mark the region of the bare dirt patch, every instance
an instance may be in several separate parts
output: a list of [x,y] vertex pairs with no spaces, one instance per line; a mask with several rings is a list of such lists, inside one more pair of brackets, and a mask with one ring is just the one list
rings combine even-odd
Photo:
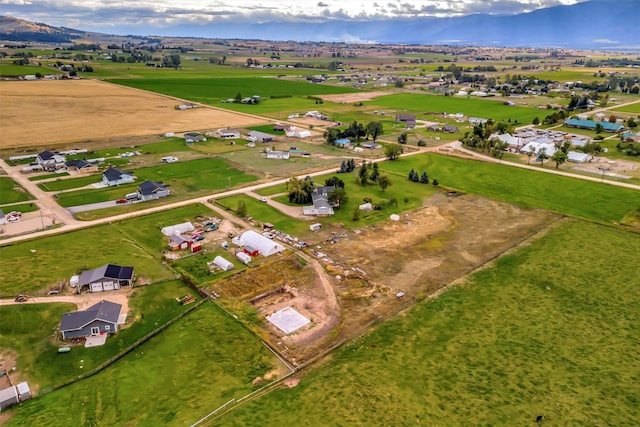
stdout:
[[[81,141],[126,137],[228,127],[243,127],[265,122],[259,118],[208,107],[189,109],[181,111],[174,108],[183,101],[169,97],[94,80],[3,82],[0,86],[2,105],[0,117],[0,144],[3,148],[50,145]],[[25,129],[30,130],[26,136]]]
[[365,101],[371,100],[376,98],[380,96],[389,95],[393,93],[389,91],[374,91],[370,92],[366,92],[345,94],[324,95],[318,96],[327,101],[339,103],[349,103]]
[[[294,271],[279,263],[268,271],[256,270],[240,281],[235,277],[228,286],[243,295],[242,299],[247,302],[260,293],[265,294],[257,301],[252,301],[261,319],[289,305],[311,320],[311,324],[289,335],[285,334],[266,322],[262,322],[259,332],[293,364],[302,364],[343,341],[359,335],[378,322],[422,299],[435,295],[452,282],[482,266],[554,223],[558,217],[545,211],[526,209],[472,195],[450,196],[439,194],[427,200],[422,208],[402,215],[400,221],[385,221],[348,232],[335,244],[315,245],[308,249],[307,258],[312,256],[324,271],[316,269],[317,264],[310,259],[305,267]],[[239,289],[254,289],[254,294],[248,295]]]

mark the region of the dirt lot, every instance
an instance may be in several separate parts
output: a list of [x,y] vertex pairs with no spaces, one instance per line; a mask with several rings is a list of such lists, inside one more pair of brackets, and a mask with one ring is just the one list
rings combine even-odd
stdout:
[[[475,196],[467,195],[455,196],[437,195],[426,201],[422,208],[401,216],[400,222],[387,221],[352,231],[345,231],[338,243],[313,246],[308,250],[309,262],[303,267],[294,267],[290,260],[273,263],[271,268],[260,268],[228,281],[227,288],[218,288],[221,293],[247,301],[259,294],[267,295],[252,302],[261,318],[287,306],[293,307],[312,321],[310,325],[287,336],[266,322],[260,332],[293,363],[303,363],[341,341],[358,335],[385,316],[393,314],[420,299],[436,294],[449,284],[524,241],[553,223],[558,217],[545,211],[525,209]],[[311,257],[320,262],[326,273],[318,274]],[[228,295],[231,288],[236,295]]]
[[62,81],[1,82],[0,87],[0,96],[2,100],[0,118],[0,146],[4,148],[51,145],[120,137],[126,137],[228,127],[242,127],[265,122],[258,118],[207,107],[179,111],[174,108],[183,102],[172,98],[94,80],[70,80]]

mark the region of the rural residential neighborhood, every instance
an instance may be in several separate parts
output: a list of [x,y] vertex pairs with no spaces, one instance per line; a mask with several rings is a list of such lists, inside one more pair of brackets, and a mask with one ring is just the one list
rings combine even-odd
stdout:
[[[134,6],[111,5],[123,15],[107,27],[106,2],[96,1],[83,25],[69,18],[79,6],[63,0],[51,17],[30,15],[19,2],[8,1],[0,25],[0,425],[14,426],[400,425],[636,425],[640,416],[637,359],[640,348],[640,278],[635,255],[640,251],[640,49],[611,26],[607,31],[619,38],[589,42],[577,33],[558,42],[515,42],[533,18],[544,29],[575,18],[593,22],[604,0],[511,2],[512,13],[489,4],[480,14],[466,2],[369,5],[358,13],[352,4],[283,2],[290,20],[271,26],[252,12],[273,18],[281,11],[243,2],[175,7],[175,23],[193,15],[188,25],[157,27],[144,35],[125,25]],[[448,39],[451,28],[476,28],[479,41],[487,30],[494,27],[496,44]],[[141,1],[139,28],[167,14]],[[376,17],[395,30],[372,29],[366,21]],[[621,15],[633,14],[628,0],[621,1]],[[222,20],[211,37],[208,18]],[[325,31],[327,40],[316,40],[311,28]],[[227,27],[227,18],[247,23]]]

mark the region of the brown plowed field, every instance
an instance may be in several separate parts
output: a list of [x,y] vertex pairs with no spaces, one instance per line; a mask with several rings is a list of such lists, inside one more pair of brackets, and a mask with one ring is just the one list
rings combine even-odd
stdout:
[[17,81],[0,83],[0,147],[6,148],[50,145],[126,137],[231,127],[242,127],[265,122],[259,118],[208,107],[197,108],[180,111],[175,109],[182,101],[169,97],[94,80],[64,80],[60,81]]

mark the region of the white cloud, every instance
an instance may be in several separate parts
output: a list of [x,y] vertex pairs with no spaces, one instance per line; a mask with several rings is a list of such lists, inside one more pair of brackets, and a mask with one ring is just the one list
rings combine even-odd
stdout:
[[600,38],[598,39],[594,39],[593,42],[599,44],[618,44],[619,42],[619,41],[607,39],[605,38]]

